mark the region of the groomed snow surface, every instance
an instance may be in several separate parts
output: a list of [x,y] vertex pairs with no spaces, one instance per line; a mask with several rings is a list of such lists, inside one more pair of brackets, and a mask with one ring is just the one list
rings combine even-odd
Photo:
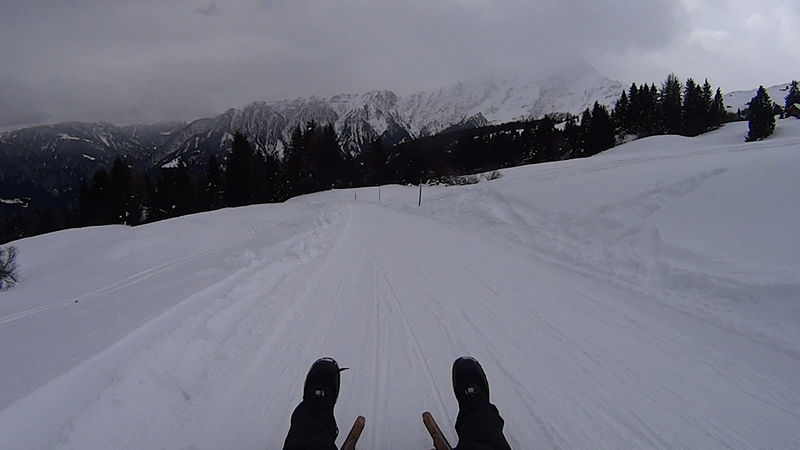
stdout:
[[426,187],[418,209],[416,187],[383,186],[379,204],[377,188],[331,191],[276,204],[221,210],[134,228],[112,226],[70,230],[18,241],[21,283],[0,295],[0,448],[89,448],[280,449],[307,370],[316,358],[330,354],[351,370],[344,372],[336,414],[343,436],[358,414],[368,418],[359,448],[430,449],[420,414],[430,409],[452,442],[457,405],[451,389],[450,368],[455,357],[470,354],[482,362],[490,381],[492,399],[505,419],[507,440],[516,448],[799,448],[800,436],[800,120],[779,120],[776,136],[762,142],[743,144],[747,124],[737,123],[699,138],[657,137],[633,142],[592,158],[504,170],[502,179],[464,187]]

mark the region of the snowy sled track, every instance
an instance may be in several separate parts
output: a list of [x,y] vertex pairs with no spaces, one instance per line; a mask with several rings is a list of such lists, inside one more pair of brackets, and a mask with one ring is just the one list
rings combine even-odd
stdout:
[[[777,291],[797,301],[798,241],[777,223],[758,248],[782,248],[786,255],[757,255],[760,269],[745,273],[754,247],[746,243],[709,254],[719,242],[697,245],[697,236],[719,229],[714,220],[696,223],[691,235],[676,235],[678,223],[729,212],[734,202],[696,203],[745,183],[761,186],[764,196],[794,198],[795,188],[781,189],[781,170],[796,174],[800,129],[783,130],[785,138],[754,148],[775,153],[762,162],[770,180],[741,176],[754,168],[750,147],[723,145],[727,131],[665,149],[628,146],[598,158],[510,170],[502,180],[456,188],[427,188],[424,207],[416,209],[416,188],[384,187],[382,205],[372,189],[361,189],[355,202],[352,192],[333,191],[295,199],[286,203],[219,211],[137,228],[105,227],[58,233],[19,242],[23,281],[16,289],[0,294],[0,359],[9,363],[0,380],[0,448],[215,448],[260,449],[281,447],[309,365],[320,356],[334,356],[345,368],[336,414],[343,435],[358,415],[367,417],[359,448],[430,448],[420,415],[429,409],[452,443],[457,407],[449,379],[453,359],[466,354],[481,360],[490,381],[492,397],[506,421],[506,434],[513,448],[797,448],[800,444],[800,365],[796,334],[778,331],[800,324],[798,309],[790,302],[778,303]],[[800,217],[793,203],[785,203],[779,217]],[[730,282],[748,289],[725,296]],[[86,259],[68,260],[79,249],[88,249]],[[590,183],[618,179],[624,188]],[[756,209],[768,201],[747,198]],[[780,246],[768,238],[778,235],[785,239]],[[745,302],[758,297],[757,308]]]

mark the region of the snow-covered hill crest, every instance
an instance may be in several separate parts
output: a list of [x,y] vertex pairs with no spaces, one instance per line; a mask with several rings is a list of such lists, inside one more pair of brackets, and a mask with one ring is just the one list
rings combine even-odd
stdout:
[[[730,92],[724,95],[725,105],[728,112],[734,113],[740,110],[744,111],[748,107],[747,104],[755,97],[758,88],[746,91],[736,91]],[[783,83],[777,85],[771,86],[766,89],[769,96],[772,101],[783,107],[786,95],[788,94],[791,83]]]

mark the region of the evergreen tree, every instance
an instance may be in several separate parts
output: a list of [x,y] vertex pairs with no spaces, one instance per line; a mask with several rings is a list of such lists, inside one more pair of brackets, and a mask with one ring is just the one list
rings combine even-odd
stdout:
[[628,98],[627,92],[623,90],[622,94],[615,104],[612,113],[612,121],[617,132],[624,135],[630,133],[630,121],[631,109],[630,102]]
[[593,155],[613,147],[615,144],[615,137],[614,128],[609,114],[605,106],[595,102],[591,114],[591,119],[587,128],[586,135],[586,144],[587,156]]
[[717,88],[716,92],[713,99],[709,114],[709,126],[712,128],[716,128],[720,126],[724,121],[726,116],[726,112],[723,95],[720,88]]
[[89,225],[100,225],[112,223],[113,219],[110,209],[109,184],[109,178],[105,169],[98,169],[92,177],[92,182],[87,201],[88,205],[84,208],[88,214],[84,222]]
[[197,212],[197,198],[195,186],[190,177],[188,172],[188,168],[186,164],[181,162],[178,167],[172,170],[173,176],[175,215],[184,215]]
[[628,96],[630,104],[628,118],[627,132],[633,134],[638,134],[640,129],[641,115],[640,111],[641,107],[641,101],[639,95],[639,89],[635,83],[632,83],[628,90]]
[[645,134],[649,136],[658,133],[658,128],[659,116],[658,107],[659,93],[655,83],[651,83],[645,99],[645,119],[646,121]]
[[274,202],[279,200],[279,196],[281,176],[281,163],[276,154],[266,153],[261,160],[259,173],[256,180],[262,187],[262,196],[261,201],[266,202]]
[[326,190],[344,186],[345,182],[345,164],[341,148],[338,142],[338,137],[332,125],[328,124],[317,128],[312,132],[308,150],[310,154],[312,162],[312,169],[314,181],[311,187],[313,191]]
[[154,205],[156,194],[156,186],[150,176],[142,176],[140,179],[140,186],[139,188],[142,193],[141,212],[140,222],[144,223],[156,220],[153,214],[155,209]]
[[283,177],[284,185],[282,191],[285,198],[312,192],[313,186],[313,176],[309,152],[307,151],[309,138],[316,128],[316,123],[312,121],[307,123],[303,126],[299,124],[292,133],[291,139],[285,153],[284,162],[285,176]]
[[589,142],[590,137],[588,131],[591,125],[592,119],[592,114],[590,109],[586,108],[582,113],[577,135],[576,144],[577,144],[574,149],[574,153],[576,157],[583,157],[590,156],[589,152],[591,144]]
[[82,178],[79,190],[77,210],[77,224],[80,226],[87,226],[91,224],[90,218],[92,213],[91,196],[91,191],[84,178],[83,180]]
[[749,130],[746,141],[750,142],[767,138],[774,132],[775,124],[775,120],[773,108],[773,103],[763,86],[760,86],[755,97],[748,103],[747,117]]
[[224,206],[222,186],[222,169],[216,157],[213,154],[209,159],[206,169],[206,181],[202,193],[201,208],[204,210],[213,210],[218,209]]
[[234,135],[228,160],[226,169],[225,184],[225,194],[228,206],[240,206],[251,204],[254,199],[254,154],[251,145],[246,138],[241,132],[237,131]]
[[800,89],[796,80],[792,80],[789,91],[785,97],[785,105],[784,112],[787,113],[793,104],[800,104]]
[[712,87],[707,78],[704,82],[701,93],[702,91],[703,120],[703,128],[702,133],[708,131],[711,125],[713,104],[713,96],[714,96]]
[[476,136],[470,139],[460,139],[456,151],[460,167],[466,172],[476,172],[489,165],[489,156],[487,148],[488,146],[485,142],[483,136]]
[[305,128],[297,127],[293,133],[284,161],[286,173],[285,180],[285,195],[291,196],[346,186],[350,183],[351,165],[351,160],[346,158],[341,149],[336,132],[330,123],[320,127],[313,121],[305,124]]
[[577,117],[570,115],[567,119],[564,125],[563,137],[565,142],[566,150],[566,154],[567,158],[576,157],[577,151],[583,147],[581,140],[581,131],[580,126],[576,124]]
[[[368,185],[381,185],[388,182],[387,157],[386,151],[380,138],[374,138],[362,155],[361,162],[363,168],[362,172],[364,182]],[[463,159],[467,155],[462,155]]]
[[658,106],[658,90],[654,84],[650,85],[646,84],[637,89],[635,83],[631,87],[629,96],[631,104],[631,123],[633,133],[640,137],[646,137],[654,134],[657,128]]
[[192,213],[197,212],[197,198],[194,184],[189,176],[186,164],[181,161],[176,168],[161,168],[161,176],[157,184],[153,204],[153,216],[154,220],[160,220]]
[[133,187],[133,178],[128,164],[121,158],[116,158],[112,166],[109,178],[108,194],[109,208],[109,212],[112,223],[127,224],[138,222],[137,206],[134,202]]
[[[556,161],[560,159],[557,152],[556,141],[556,135],[555,122],[551,117],[546,115],[545,117],[537,122],[531,137],[531,144],[537,156],[536,162]],[[609,125],[613,134],[614,132],[614,126],[609,116]],[[519,161],[520,165],[524,161]],[[512,136],[516,136],[515,132]]]
[[684,129],[683,133],[688,136],[696,136],[704,132],[706,128],[706,110],[701,87],[697,85],[693,79],[689,78],[686,82],[684,93],[683,122]]
[[661,119],[663,123],[662,131],[667,134],[677,134],[681,133],[683,127],[682,120],[682,89],[680,81],[675,74],[670,74],[662,86],[660,94],[659,108]]

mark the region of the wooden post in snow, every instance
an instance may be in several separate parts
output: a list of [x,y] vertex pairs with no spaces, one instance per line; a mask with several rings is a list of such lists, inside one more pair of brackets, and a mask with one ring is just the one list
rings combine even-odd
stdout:
[[419,192],[418,207],[421,207],[422,193],[422,184],[420,181],[419,188]]

